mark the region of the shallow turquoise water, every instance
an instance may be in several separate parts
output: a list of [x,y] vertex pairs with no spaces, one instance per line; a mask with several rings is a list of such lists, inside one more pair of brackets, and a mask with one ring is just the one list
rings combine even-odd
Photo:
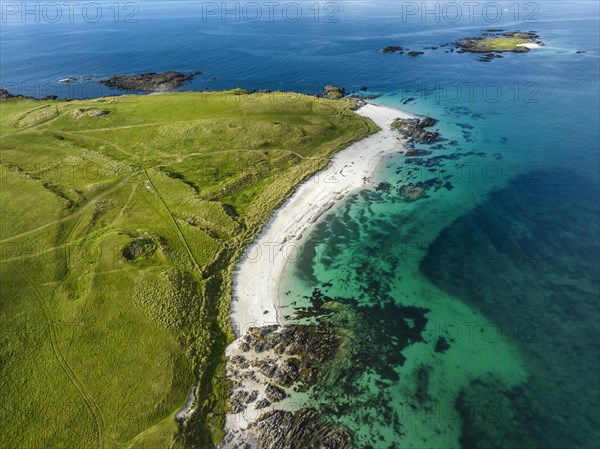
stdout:
[[[353,196],[330,213],[305,240],[299,259],[291,265],[281,290],[293,292],[283,297],[287,314],[315,309],[306,298],[323,293],[328,314],[320,320],[351,333],[353,344],[334,364],[311,400],[354,431],[359,447],[476,448],[591,448],[599,446],[598,420],[599,312],[599,245],[597,89],[591,82],[595,68],[581,72],[565,52],[551,48],[527,55],[531,60],[501,60],[499,64],[454,65],[443,73],[448,87],[467,79],[486,84],[502,78],[503,89],[514,80],[520,89],[528,89],[527,80],[534,82],[533,101],[520,101],[510,90],[494,102],[481,95],[449,102],[447,86],[422,96],[423,89],[387,93],[377,101],[440,119],[438,128],[447,141],[420,165],[414,165],[414,158],[389,157],[375,178],[392,186],[386,193],[372,188]],[[434,183],[426,198],[406,203],[395,189],[417,181]],[[404,307],[417,307],[427,324],[414,328],[415,319]],[[571,21],[551,23],[564,37]],[[406,97],[417,97],[418,103],[401,104]],[[418,331],[418,336],[406,341],[402,337]]]
[[[166,70],[206,72],[185,89],[261,88],[314,92],[331,83],[382,95],[376,102],[436,118],[445,142],[420,162],[399,155],[385,159],[374,178],[387,184],[387,190],[365,189],[337,206],[305,238],[300,257],[290,266],[282,287],[286,315],[325,302],[328,314],[319,319],[344,330],[350,342],[312,393],[312,399],[333,419],[348,425],[360,447],[507,448],[599,448],[599,255],[598,230],[599,138],[599,5],[596,1],[538,2],[537,24],[506,14],[496,23],[476,14],[474,21],[402,19],[402,2],[337,2],[336,23],[316,21],[308,13],[296,23],[284,20],[231,23],[212,18],[204,23],[198,2],[139,2],[138,23],[114,22],[109,14],[97,23],[35,23],[10,20],[0,26],[0,85],[30,95],[90,96],[115,93],[97,84],[97,79],[111,75]],[[378,49],[394,44],[417,50],[496,27],[538,31],[548,46],[525,55],[509,55],[486,65],[473,56],[428,49],[422,57],[379,54]],[[430,186],[425,198],[407,203],[396,189],[417,181]],[[63,86],[55,82],[71,75],[97,78]],[[314,2],[299,2],[305,13]],[[502,2],[503,10],[516,3]],[[107,9],[113,2],[100,2]]]

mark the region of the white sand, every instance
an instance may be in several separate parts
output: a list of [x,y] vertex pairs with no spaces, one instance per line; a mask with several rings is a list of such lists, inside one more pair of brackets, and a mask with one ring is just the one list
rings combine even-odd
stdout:
[[322,214],[350,192],[365,185],[383,156],[404,150],[404,145],[397,132],[390,130],[389,124],[396,118],[406,118],[414,116],[396,109],[368,104],[357,112],[373,120],[382,130],[375,134],[356,143],[336,154],[327,168],[300,185],[296,191],[274,215],[257,239],[246,251],[234,278],[233,297],[231,316],[237,337],[243,336],[249,328],[258,327],[279,323],[277,304],[278,285],[287,260],[294,255],[294,249],[302,235]]
[[544,46],[536,43],[524,43],[522,44],[518,44],[517,46],[525,47],[529,49],[532,49],[541,48]]

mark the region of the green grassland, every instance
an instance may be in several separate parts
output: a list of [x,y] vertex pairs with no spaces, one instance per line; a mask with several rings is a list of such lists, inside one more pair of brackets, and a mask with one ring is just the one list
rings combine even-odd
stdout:
[[528,48],[522,46],[522,44],[530,44],[535,42],[534,40],[530,39],[515,37],[488,37],[484,38],[468,38],[457,40],[458,45],[464,50],[477,53],[500,52],[508,52],[525,53],[529,51]]
[[[36,449],[149,448],[211,447],[221,436],[228,389],[223,373],[223,350],[233,336],[229,316],[231,278],[235,262],[272,213],[301,180],[325,166],[333,153],[377,130],[374,123],[351,112],[351,103],[290,94],[190,93],[115,97],[81,101],[52,101],[17,98],[0,101],[0,395],[0,448]],[[185,404],[191,385],[197,385],[197,410],[185,427],[177,424],[172,415]]]
[[532,43],[531,40],[525,39],[505,37],[500,38],[492,38],[484,40],[484,46],[496,51],[513,51],[523,44],[528,44]]

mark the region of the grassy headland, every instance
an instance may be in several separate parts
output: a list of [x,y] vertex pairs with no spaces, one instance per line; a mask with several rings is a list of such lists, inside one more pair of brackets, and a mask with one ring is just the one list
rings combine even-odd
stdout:
[[[223,371],[224,349],[233,337],[229,316],[231,280],[234,264],[274,211],[300,181],[325,166],[333,153],[376,131],[374,123],[351,112],[351,103],[283,93],[246,95],[239,91],[223,93],[180,93],[144,96],[128,96],[69,102],[12,98],[0,102],[0,316],[1,448],[176,448],[194,443],[199,447],[208,447],[219,439],[229,394]],[[185,427],[177,426],[172,414],[184,405],[191,385],[198,384],[196,412]]]

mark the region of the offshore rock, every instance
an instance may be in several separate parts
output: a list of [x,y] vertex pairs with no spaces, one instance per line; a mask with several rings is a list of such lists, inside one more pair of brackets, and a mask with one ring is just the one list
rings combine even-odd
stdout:
[[155,92],[160,92],[169,91],[180,87],[186,82],[193,80],[200,72],[190,75],[186,75],[180,72],[166,71],[162,73],[148,73],[135,75],[113,76],[108,79],[100,81],[103,84],[108,87],[119,90],[128,91]]

